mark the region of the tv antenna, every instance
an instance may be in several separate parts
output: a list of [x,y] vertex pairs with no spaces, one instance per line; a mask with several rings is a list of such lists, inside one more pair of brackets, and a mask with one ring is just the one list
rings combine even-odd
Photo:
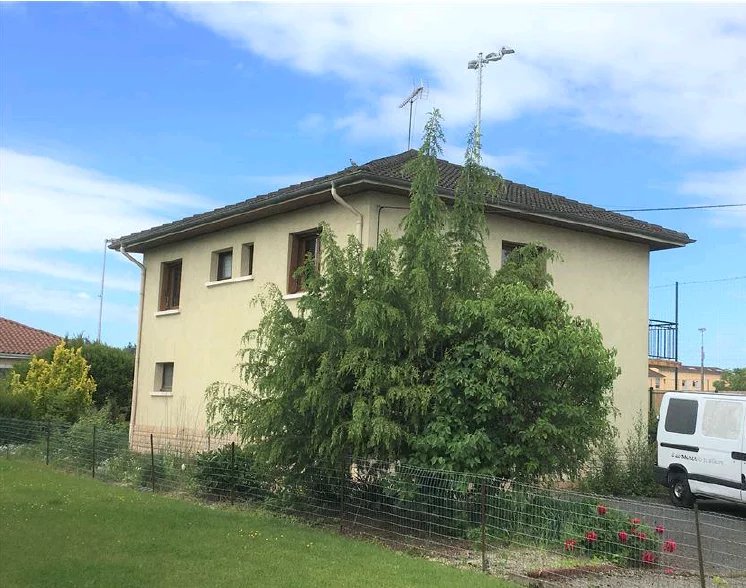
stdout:
[[413,103],[418,99],[422,97],[425,91],[424,85],[422,83],[414,89],[410,94],[399,106],[400,109],[405,107],[409,103],[409,116],[408,139],[408,143],[407,148],[409,151],[411,144],[412,120],[413,107]]

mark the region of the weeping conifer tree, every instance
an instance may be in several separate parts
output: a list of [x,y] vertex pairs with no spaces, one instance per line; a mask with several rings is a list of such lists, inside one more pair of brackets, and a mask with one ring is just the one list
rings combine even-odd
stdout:
[[241,385],[215,383],[207,390],[207,414],[213,433],[236,433],[267,464],[303,469],[312,465],[337,467],[349,456],[402,460],[434,467],[528,478],[574,472],[583,463],[594,443],[607,434],[611,405],[609,391],[617,372],[613,351],[605,349],[598,329],[588,321],[572,316],[569,306],[552,290],[547,266],[556,259],[552,252],[535,244],[512,253],[502,270],[491,271],[486,250],[485,201],[500,197],[502,178],[484,167],[472,133],[452,210],[448,211],[438,192],[438,160],[444,140],[437,109],[428,119],[419,153],[406,170],[411,181],[410,210],[402,222],[399,239],[384,232],[376,249],[366,249],[352,236],[342,247],[327,225],[322,227],[323,258],[320,271],[309,260],[302,269],[307,294],[299,300],[297,317],[290,312],[278,288],[270,284],[254,302],[262,307],[260,326],[246,333],[241,350]]

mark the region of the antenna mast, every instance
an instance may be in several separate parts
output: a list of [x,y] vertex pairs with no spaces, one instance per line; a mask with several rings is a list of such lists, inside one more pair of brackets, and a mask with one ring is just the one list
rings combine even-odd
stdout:
[[420,85],[411,92],[411,93],[399,106],[399,108],[402,108],[408,104],[409,104],[409,118],[408,139],[408,143],[407,148],[409,151],[411,144],[412,118],[413,105],[414,101],[421,97],[424,89],[424,85]]

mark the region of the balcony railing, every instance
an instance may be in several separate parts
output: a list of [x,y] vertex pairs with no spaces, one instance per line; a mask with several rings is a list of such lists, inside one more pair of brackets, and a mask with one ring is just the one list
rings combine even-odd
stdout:
[[674,360],[678,359],[677,346],[677,335],[678,325],[674,322],[651,319],[649,320],[648,353],[650,358]]

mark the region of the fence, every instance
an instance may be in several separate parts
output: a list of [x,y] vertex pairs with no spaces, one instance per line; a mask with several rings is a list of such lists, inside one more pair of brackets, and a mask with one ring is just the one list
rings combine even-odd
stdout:
[[154,433],[130,447],[126,430],[116,426],[84,421],[71,425],[0,419],[0,458],[32,460],[98,479],[160,493],[193,496],[210,503],[223,502],[247,508],[256,506],[334,528],[347,535],[371,538],[397,549],[418,552],[427,557],[535,585],[596,586],[600,579],[627,586],[746,586],[746,519],[742,511],[719,512],[704,503],[695,510],[676,509],[663,503],[634,501],[588,495],[569,490],[484,476],[426,469],[397,462],[352,459],[335,468],[317,466],[299,471],[291,467],[271,470],[253,461],[250,453],[230,440],[183,434],[178,438]]

